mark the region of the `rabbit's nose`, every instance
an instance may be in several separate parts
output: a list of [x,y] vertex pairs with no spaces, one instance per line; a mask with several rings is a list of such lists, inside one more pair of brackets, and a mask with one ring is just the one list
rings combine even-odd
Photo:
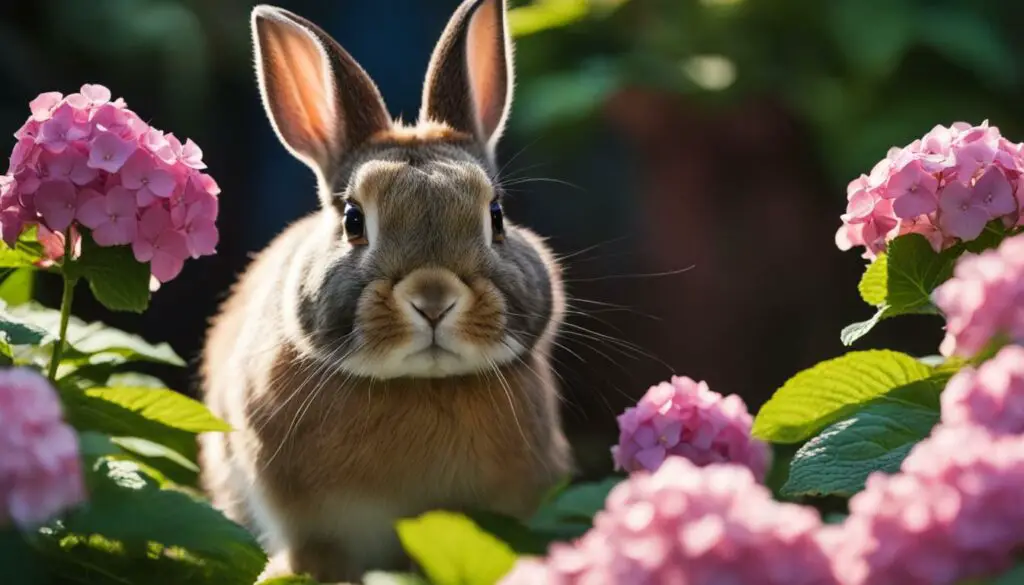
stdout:
[[450,313],[457,303],[459,294],[441,281],[429,281],[421,284],[412,296],[410,295],[409,302],[415,311],[425,318],[431,326],[435,327]]
[[432,327],[436,327],[451,311],[456,306],[456,300],[452,300],[448,303],[428,303],[418,304],[415,302],[411,302],[413,309],[427,320]]

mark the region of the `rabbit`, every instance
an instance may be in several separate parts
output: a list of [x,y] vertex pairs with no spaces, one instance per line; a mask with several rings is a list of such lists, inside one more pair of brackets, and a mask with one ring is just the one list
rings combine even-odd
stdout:
[[252,9],[251,20],[258,85],[268,118],[285,148],[316,174],[320,209],[287,227],[246,268],[211,322],[200,370],[203,400],[234,429],[201,437],[201,481],[214,506],[255,533],[271,558],[264,575],[308,574],[322,582],[359,581],[367,571],[411,569],[395,530],[396,521],[432,510],[484,510],[521,518],[531,516],[549,490],[574,472],[574,463],[559,414],[560,396],[549,356],[566,308],[559,264],[542,237],[505,219],[494,153],[512,102],[513,60],[505,0],[466,0],[454,12],[430,58],[417,125],[392,120],[375,85],[358,63],[321,28],[290,11],[262,4]]

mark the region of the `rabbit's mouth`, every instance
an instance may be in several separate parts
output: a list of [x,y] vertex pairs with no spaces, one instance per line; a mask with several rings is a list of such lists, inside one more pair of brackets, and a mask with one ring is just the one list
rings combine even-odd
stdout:
[[435,340],[425,348],[410,354],[409,358],[418,357],[425,357],[439,359],[461,359],[462,356],[458,353],[454,351],[444,347]]

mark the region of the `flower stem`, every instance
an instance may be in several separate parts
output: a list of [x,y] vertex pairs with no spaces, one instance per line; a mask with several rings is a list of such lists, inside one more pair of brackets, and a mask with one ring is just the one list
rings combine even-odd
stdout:
[[77,283],[77,278],[69,276],[65,269],[69,263],[73,262],[72,256],[73,252],[73,244],[72,235],[70,229],[65,234],[65,245],[61,274],[63,281],[63,291],[60,309],[60,319],[59,336],[54,345],[49,365],[48,377],[52,381],[56,381],[56,376],[66,341],[67,329],[71,312],[74,288]]

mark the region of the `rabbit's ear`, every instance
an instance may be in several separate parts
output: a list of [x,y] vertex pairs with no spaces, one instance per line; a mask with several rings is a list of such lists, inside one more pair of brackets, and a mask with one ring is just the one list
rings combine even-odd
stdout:
[[356,61],[324,31],[309,21],[284,9],[260,4],[253,9],[251,20],[257,75],[264,106],[273,126],[284,145],[297,157],[326,179],[342,154],[359,145],[376,133],[391,128],[391,121],[379,92],[374,83]]
[[428,69],[420,115],[421,121],[429,120],[446,123],[454,129],[475,136],[491,150],[500,137],[511,106],[513,79],[512,47],[507,27],[506,0],[466,0],[456,10],[435,48]]

